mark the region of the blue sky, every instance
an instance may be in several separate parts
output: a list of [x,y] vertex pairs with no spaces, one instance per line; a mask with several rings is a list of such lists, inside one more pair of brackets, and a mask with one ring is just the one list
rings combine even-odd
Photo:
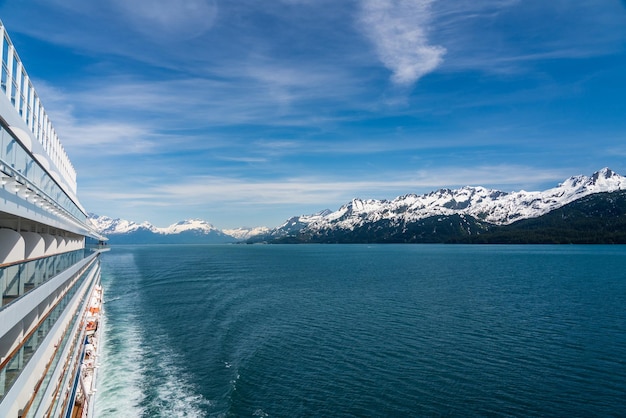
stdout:
[[572,175],[589,174],[606,166],[626,175],[626,1],[609,0],[439,0],[227,0],[100,0],[24,0],[0,2],[0,15],[78,173],[79,199],[90,212],[164,226],[183,219],[202,218],[221,228],[264,225],[277,226],[290,216],[337,208],[353,198],[390,199],[403,194],[428,192],[439,188],[478,185],[506,190],[545,190]]

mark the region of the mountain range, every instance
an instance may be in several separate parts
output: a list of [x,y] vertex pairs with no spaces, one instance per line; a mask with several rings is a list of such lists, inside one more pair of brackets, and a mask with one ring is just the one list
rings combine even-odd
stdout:
[[[610,221],[616,228],[620,219],[626,217],[626,210],[620,212],[621,199],[626,195],[626,178],[605,167],[589,176],[582,175],[571,177],[555,187],[544,191],[521,191],[509,193],[488,188],[467,186],[459,189],[440,189],[423,195],[407,194],[391,200],[355,199],[334,211],[326,209],[315,214],[292,217],[276,228],[242,228],[231,230],[220,230],[203,220],[182,221],[166,228],[158,228],[146,222],[139,224],[133,222],[94,215],[90,216],[99,231],[110,238],[111,243],[189,243],[266,242],[270,243],[293,242],[301,243],[314,242],[552,242],[604,242],[602,238],[591,233]],[[577,229],[579,222],[592,230],[574,233],[583,237],[573,239],[567,235]],[[567,216],[568,222],[559,224],[554,216],[559,209],[560,217]],[[606,242],[615,242],[615,234],[607,230],[607,234],[613,234],[613,238],[607,238]],[[547,228],[551,233],[539,232]],[[592,241],[590,235],[597,236]]]

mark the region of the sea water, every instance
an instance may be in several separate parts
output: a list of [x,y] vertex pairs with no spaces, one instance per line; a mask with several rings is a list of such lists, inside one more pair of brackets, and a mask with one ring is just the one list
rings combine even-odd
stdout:
[[331,245],[180,245],[176,246],[119,246],[102,255],[106,329],[100,369],[96,410],[99,417],[277,417],[540,416],[624,416],[626,412],[626,246]]

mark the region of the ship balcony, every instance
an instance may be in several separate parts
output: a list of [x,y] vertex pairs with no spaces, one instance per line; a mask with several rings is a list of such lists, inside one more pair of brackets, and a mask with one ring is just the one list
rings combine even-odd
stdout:
[[90,248],[86,249],[81,249],[56,255],[34,259],[24,262],[0,265],[0,290],[2,294],[2,299],[0,302],[0,310],[37,287],[43,284],[63,271],[90,255],[99,250]]
[[[40,307],[48,306],[42,311],[36,306],[33,312],[42,312],[32,318],[32,324],[21,329],[19,341],[8,347],[9,342],[1,340],[12,339],[9,334],[0,339],[0,345],[6,349],[0,358],[0,405],[7,397],[14,398],[10,393],[16,385],[18,392],[22,391],[23,383],[18,384],[19,379],[31,378],[32,372],[26,371],[41,366],[42,362],[47,364],[45,376],[35,376],[39,381],[36,392],[27,391],[27,396],[31,398],[28,405],[37,404],[43,401],[42,397],[45,391],[45,386],[58,381],[52,376],[59,373],[57,364],[61,359],[64,346],[74,341],[84,334],[71,331],[75,323],[85,321],[85,315],[77,316],[76,312],[86,311],[86,306],[79,308],[75,299],[80,297],[80,305],[87,305],[89,292],[85,292],[86,286],[91,288],[95,285],[99,276],[99,265],[96,258],[71,276],[64,286],[60,286],[63,290],[59,296],[49,301],[43,301]],[[48,348],[53,345],[51,341],[55,341],[53,357],[46,360]]]

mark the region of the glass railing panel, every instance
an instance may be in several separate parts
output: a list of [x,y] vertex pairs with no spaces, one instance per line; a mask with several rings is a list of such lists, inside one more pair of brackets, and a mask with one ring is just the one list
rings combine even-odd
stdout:
[[23,270],[22,274],[23,288],[23,293],[27,293],[28,291],[33,289],[35,284],[36,278],[35,279],[37,265],[36,261],[25,264]]
[[[17,84],[15,80],[12,80],[12,82],[10,84],[11,91],[10,92],[11,103],[14,105],[16,104],[16,100]],[[15,70],[12,72],[15,73]]]
[[0,310],[23,295],[39,286],[64,271],[78,262],[92,254],[92,250],[80,249],[74,251],[29,261],[0,268],[0,290],[2,290],[2,300],[0,306]]
[[35,175],[34,168],[36,164],[34,160],[32,159],[27,155],[25,155],[25,165],[24,174],[25,176],[30,182],[35,183],[35,179],[36,181]]
[[20,296],[20,281],[21,265],[12,265],[7,267],[2,268],[0,272],[0,281],[2,289],[2,306],[8,305]]
[[53,277],[54,277],[56,257],[48,257],[47,259],[46,257],[45,272],[45,276],[46,280],[48,280]]
[[7,73],[8,75],[8,56],[9,42],[6,37],[7,36],[3,36],[2,43],[3,41],[2,50],[2,59],[3,73]]
[[28,263],[25,268],[24,294],[35,288],[43,283],[47,280],[47,263],[50,261],[46,258],[44,259],[38,259]]
[[2,71],[0,81],[0,85],[2,89],[3,92],[6,92],[7,80],[7,74],[5,66],[3,64],[2,69]]
[[3,143],[2,150],[2,154],[0,156],[5,163],[12,166],[14,163],[14,157],[15,149],[17,144],[15,140],[2,128]]
[[15,149],[15,156],[13,166],[13,168],[23,175],[25,175],[26,167],[26,162],[28,157],[26,153],[21,146],[16,146]]

